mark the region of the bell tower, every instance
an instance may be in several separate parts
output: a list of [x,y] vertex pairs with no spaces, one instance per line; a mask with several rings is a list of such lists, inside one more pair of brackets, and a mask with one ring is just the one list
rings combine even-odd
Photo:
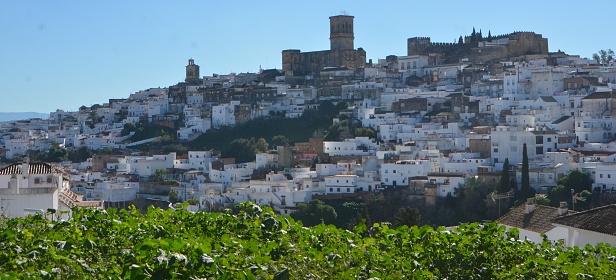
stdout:
[[186,75],[185,82],[188,83],[198,83],[200,75],[199,74],[199,66],[195,64],[193,59],[192,58],[188,60],[188,64],[186,67]]
[[354,17],[346,15],[338,15],[329,17],[330,21],[330,50],[354,50],[354,40],[353,23]]

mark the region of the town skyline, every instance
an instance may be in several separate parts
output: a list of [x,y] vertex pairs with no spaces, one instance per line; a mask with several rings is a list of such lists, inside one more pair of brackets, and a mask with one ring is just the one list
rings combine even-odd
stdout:
[[[608,27],[614,24],[606,9],[599,9],[608,1],[596,1],[592,5],[576,8],[575,21],[565,15],[571,6],[540,3],[525,1],[500,4],[497,11],[493,11],[489,2],[475,2],[471,8],[456,2],[444,3],[448,9],[432,13],[436,8],[429,3],[415,3],[395,2],[382,6],[382,13],[363,2],[339,1],[335,3],[321,2],[311,5],[277,2],[265,5],[249,2],[242,2],[231,10],[223,4],[186,2],[181,5],[171,6],[156,2],[107,3],[103,4],[74,2],[52,3],[35,1],[5,4],[1,9],[1,30],[7,40],[0,57],[3,62],[0,71],[2,96],[12,96],[0,104],[0,112],[51,112],[57,109],[75,110],[82,105],[102,104],[110,98],[123,98],[142,89],[171,86],[183,80],[186,61],[191,57],[201,68],[201,75],[254,72],[264,69],[281,68],[281,51],[287,49],[312,51],[329,49],[327,17],[343,13],[355,16],[355,45],[366,50],[367,58],[376,61],[390,55],[406,55],[406,40],[411,37],[431,37],[434,42],[452,42],[460,36],[469,35],[473,28],[496,35],[519,31],[534,31],[549,39],[549,52],[561,50],[571,54],[590,58],[597,50],[614,48],[616,40],[607,36]],[[580,23],[593,22],[592,28]]]

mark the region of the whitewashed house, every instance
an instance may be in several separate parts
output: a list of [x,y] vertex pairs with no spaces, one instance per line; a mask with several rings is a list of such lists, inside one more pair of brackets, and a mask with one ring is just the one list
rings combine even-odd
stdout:
[[28,157],[21,163],[15,163],[0,169],[0,215],[7,217],[24,217],[29,214],[40,213],[43,215],[50,209],[59,209],[59,193],[63,183],[63,179],[61,174],[53,171],[51,165],[44,163],[30,163]]

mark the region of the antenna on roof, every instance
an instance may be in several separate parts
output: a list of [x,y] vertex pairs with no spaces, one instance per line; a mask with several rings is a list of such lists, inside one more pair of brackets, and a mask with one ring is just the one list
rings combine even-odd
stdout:
[[345,10],[341,10],[340,13],[340,15],[348,15],[348,14]]

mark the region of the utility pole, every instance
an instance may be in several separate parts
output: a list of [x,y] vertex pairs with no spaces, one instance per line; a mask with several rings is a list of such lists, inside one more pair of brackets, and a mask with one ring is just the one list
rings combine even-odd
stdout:
[[498,200],[498,216],[500,219],[501,215],[501,205],[500,203],[501,199],[509,198],[514,197],[514,193],[513,190],[511,190],[507,192],[506,193],[496,194],[496,198],[493,194],[491,197],[493,201]]

